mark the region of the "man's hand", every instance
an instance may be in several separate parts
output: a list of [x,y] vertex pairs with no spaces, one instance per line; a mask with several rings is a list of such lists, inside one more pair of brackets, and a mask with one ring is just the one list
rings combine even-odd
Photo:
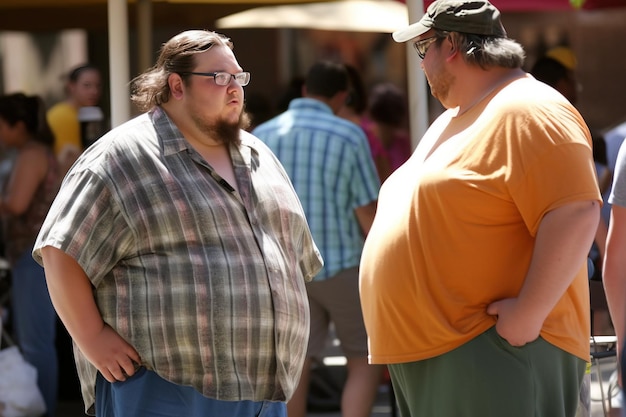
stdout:
[[525,315],[518,311],[518,298],[508,298],[491,303],[486,310],[489,315],[497,316],[496,330],[498,334],[513,346],[522,346],[537,339],[543,324],[543,320],[533,318],[532,315]]
[[100,372],[106,380],[112,383],[118,381],[123,381],[134,374],[136,369],[135,366],[141,363],[141,359],[137,351],[109,326],[105,324],[99,333],[85,342],[78,346],[85,356]]

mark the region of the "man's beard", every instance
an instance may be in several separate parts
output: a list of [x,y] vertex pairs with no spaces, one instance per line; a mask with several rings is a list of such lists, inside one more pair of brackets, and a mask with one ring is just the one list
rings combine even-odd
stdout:
[[240,131],[249,127],[251,122],[249,114],[244,111],[243,110],[237,122],[230,122],[223,119],[219,119],[212,125],[205,126],[206,133],[212,138],[218,142],[227,146],[231,144],[238,146],[241,142]]

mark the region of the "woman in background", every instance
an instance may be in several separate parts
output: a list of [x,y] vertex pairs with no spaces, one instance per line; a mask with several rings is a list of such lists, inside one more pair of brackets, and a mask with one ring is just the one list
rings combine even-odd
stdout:
[[55,345],[56,329],[56,316],[48,292],[43,268],[34,261],[31,254],[37,234],[57,192],[59,183],[59,166],[53,150],[54,137],[46,121],[44,104],[40,98],[17,93],[0,97],[0,143],[5,147],[13,149],[15,153],[12,169],[3,187],[0,202],[0,214],[4,222],[5,254],[11,265],[12,289],[11,301],[14,333],[26,361],[32,364],[38,371],[38,384],[45,401],[47,409],[46,416],[54,416],[57,399],[58,371],[57,354]]
[[409,158],[412,152],[408,127],[408,101],[403,91],[393,84],[388,82],[383,82],[374,86],[370,92],[369,96],[368,113],[371,123],[368,127],[379,140],[390,169],[388,173],[380,179],[383,181]]
[[58,103],[51,107],[47,114],[47,120],[56,139],[54,149],[64,175],[83,150],[83,146],[78,113],[81,107],[97,106],[102,95],[101,74],[98,68],[90,64],[85,64],[72,69],[67,76],[66,92],[67,98],[63,101]]

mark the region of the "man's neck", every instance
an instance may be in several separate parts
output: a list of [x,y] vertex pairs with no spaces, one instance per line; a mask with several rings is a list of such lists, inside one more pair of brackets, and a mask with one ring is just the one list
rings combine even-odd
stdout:
[[486,70],[479,70],[480,72],[475,72],[476,75],[468,77],[467,79],[462,81],[467,87],[460,99],[458,104],[459,110],[457,117],[467,112],[495,91],[509,82],[524,75],[524,71],[520,69],[512,69],[499,67]]

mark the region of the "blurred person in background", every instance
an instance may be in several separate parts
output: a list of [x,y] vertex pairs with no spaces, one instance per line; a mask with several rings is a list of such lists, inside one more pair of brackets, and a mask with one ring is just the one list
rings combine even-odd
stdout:
[[609,309],[616,333],[619,370],[619,383],[623,390],[623,380],[626,370],[626,365],[624,361],[624,349],[626,338],[626,304],[625,300],[626,288],[626,145],[622,144],[617,157],[615,175],[609,199],[611,210],[603,272],[603,277]]
[[389,166],[389,172],[380,176],[382,182],[409,158],[412,152],[408,127],[408,103],[406,95],[394,84],[386,82],[375,85],[369,93],[367,113],[371,122],[367,127],[380,142]]
[[366,116],[368,104],[367,90],[359,72],[354,66],[346,64],[346,69],[349,76],[349,92],[345,104],[338,112],[338,116],[342,117],[356,124],[362,128],[367,138],[371,154],[381,181],[388,176],[391,172],[389,157],[382,145],[381,141],[375,134],[373,130],[373,125]]
[[311,369],[314,359],[320,357],[328,339],[329,329],[332,324],[347,362],[347,377],[342,391],[341,410],[343,417],[366,417],[370,415],[382,377],[382,367],[369,365],[367,359],[367,336],[363,322],[358,290],[358,269],[364,238],[368,233],[376,208],[376,201],[380,184],[364,132],[359,126],[336,115],[345,105],[349,92],[349,76],[343,63],[319,60],[308,69],[302,97],[293,99],[286,111],[257,127],[253,133],[270,147],[284,166],[301,201],[315,241],[325,262],[324,267],[307,286],[311,321],[310,338],[300,381],[294,396],[288,403],[288,417],[304,417],[306,413],[307,399]]
[[576,105],[580,88],[576,75],[577,60],[573,51],[569,48],[565,46],[559,46],[550,49],[541,57],[535,62],[530,71],[531,74],[538,80],[550,85],[558,91],[573,104]]
[[46,121],[43,101],[38,97],[17,93],[0,97],[0,141],[3,146],[16,150],[11,172],[3,188],[0,203],[0,214],[3,220],[4,240],[7,258],[11,265],[12,289],[11,303],[14,332],[25,359],[37,369],[39,386],[47,408],[46,417],[54,416],[57,404],[58,380],[58,366],[55,342],[57,317],[48,292],[44,270],[32,257],[31,253],[39,230],[58,190],[60,175],[58,164],[53,151],[54,137]]
[[98,106],[102,93],[102,82],[100,69],[91,64],[84,64],[71,69],[67,76],[65,87],[66,99],[52,106],[47,113],[47,119],[55,138],[55,145],[54,149],[60,164],[61,173],[65,173],[84,149],[79,118],[79,111],[81,107]]

